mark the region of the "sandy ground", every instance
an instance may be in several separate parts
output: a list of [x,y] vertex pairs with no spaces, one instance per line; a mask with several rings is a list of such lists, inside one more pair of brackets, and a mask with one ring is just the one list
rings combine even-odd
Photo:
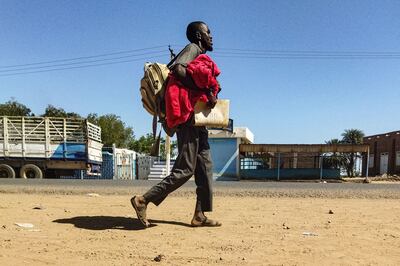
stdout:
[[[234,196],[216,196],[214,200],[215,211],[210,215],[224,223],[220,228],[191,228],[189,224],[194,204],[194,195],[179,196],[171,195],[160,207],[150,206],[148,214],[154,224],[151,228],[143,229],[139,222],[134,218],[128,195],[102,195],[98,196],[12,193],[0,193],[0,265],[183,265],[205,265],[209,264],[230,265],[400,265],[400,205],[398,199],[342,199]],[[31,229],[18,227],[15,223],[30,223],[35,226]],[[158,254],[161,261],[154,261]],[[313,235],[303,235],[309,231]]]

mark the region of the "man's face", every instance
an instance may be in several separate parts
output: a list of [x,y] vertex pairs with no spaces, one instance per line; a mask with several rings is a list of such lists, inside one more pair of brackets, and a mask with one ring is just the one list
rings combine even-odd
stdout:
[[206,51],[213,51],[213,45],[211,33],[207,25],[205,24],[201,24],[199,27],[199,32],[201,36],[201,41],[202,45]]

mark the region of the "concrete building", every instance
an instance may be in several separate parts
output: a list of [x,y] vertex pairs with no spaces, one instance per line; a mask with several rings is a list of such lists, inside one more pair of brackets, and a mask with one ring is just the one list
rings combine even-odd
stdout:
[[[369,154],[368,175],[371,176],[381,175],[386,173],[389,174],[400,174],[400,131],[396,131],[392,132],[375,135],[369,136],[364,137],[364,144],[368,144],[370,150]],[[363,165],[366,166],[367,164],[367,157],[365,154],[363,157]],[[366,167],[363,167],[363,175],[366,176]]]
[[240,144],[250,144],[254,142],[254,135],[248,128],[244,127],[234,127],[232,131],[211,129],[209,131],[209,141],[213,162],[214,179],[218,179],[219,180],[232,178],[239,179],[240,166],[239,147]]
[[242,144],[239,148],[241,159],[240,177],[243,179],[279,180],[284,179],[336,179],[340,178],[340,168],[327,164],[329,157],[339,153],[368,153],[369,145],[359,144],[274,144]]

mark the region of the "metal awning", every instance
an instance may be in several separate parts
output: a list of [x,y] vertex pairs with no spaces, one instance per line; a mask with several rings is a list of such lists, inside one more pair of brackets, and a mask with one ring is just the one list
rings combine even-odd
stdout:
[[246,152],[265,153],[265,152],[288,153],[316,153],[339,152],[347,153],[356,152],[368,152],[370,146],[366,144],[240,144],[239,149],[240,153]]

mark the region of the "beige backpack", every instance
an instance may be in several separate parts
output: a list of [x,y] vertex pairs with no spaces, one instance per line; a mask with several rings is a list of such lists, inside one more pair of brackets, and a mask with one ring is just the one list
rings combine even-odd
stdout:
[[147,112],[151,114],[153,118],[152,128],[153,138],[155,141],[152,147],[150,155],[154,156],[158,156],[159,148],[161,137],[161,130],[156,138],[157,130],[157,123],[161,123],[162,127],[167,134],[172,137],[176,131],[167,127],[165,117],[166,117],[165,104],[164,96],[167,83],[168,75],[170,71],[166,64],[156,63],[145,63],[144,70],[144,75],[140,83],[140,91],[142,99],[142,103]]
[[166,64],[156,63],[145,63],[144,70],[144,76],[141,80],[140,85],[140,92],[141,94],[143,107],[153,116],[158,116],[160,119],[165,118],[165,109],[163,106],[165,90],[166,83],[167,77],[168,79],[169,70]]

